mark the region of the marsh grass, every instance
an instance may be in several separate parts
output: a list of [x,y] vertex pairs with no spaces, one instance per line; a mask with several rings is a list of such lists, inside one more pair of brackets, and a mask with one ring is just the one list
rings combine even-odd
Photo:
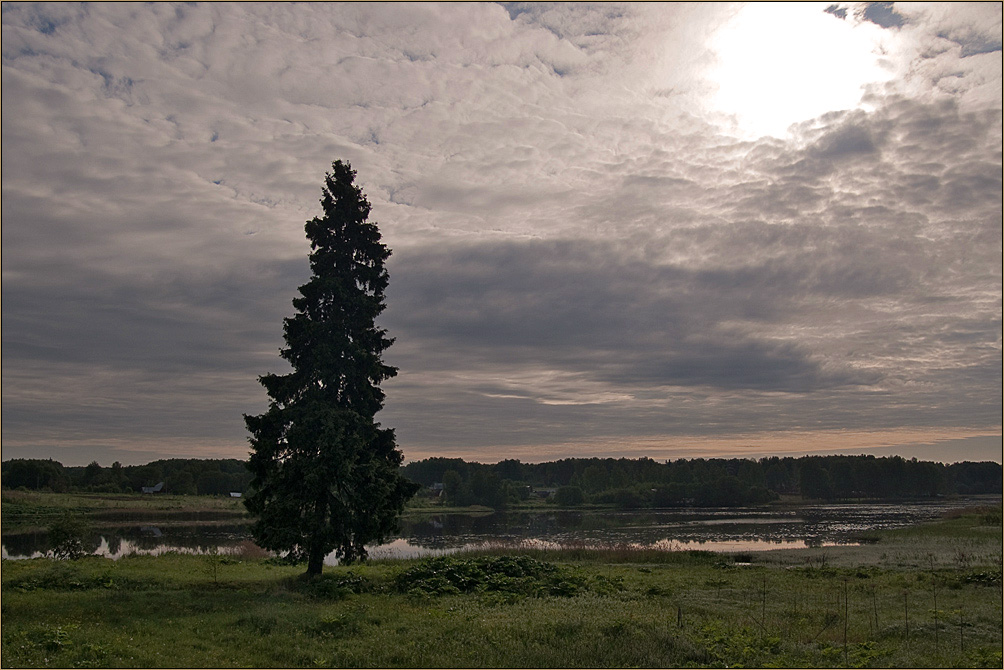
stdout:
[[[750,565],[737,564],[734,556],[697,552],[630,551],[630,547],[502,550],[499,546],[436,559],[375,561],[362,565],[327,568],[319,579],[305,580],[302,567],[282,565],[251,553],[220,556],[212,574],[205,569],[206,556],[174,554],[128,557],[115,561],[90,556],[73,562],[42,559],[2,562],[3,627],[0,660],[5,667],[664,667],[669,666],[848,667],[1001,667],[1001,564],[980,544],[1000,543],[1000,527],[982,525],[979,517],[968,515],[933,525],[923,532],[885,534],[866,549],[888,559],[849,565],[835,547],[826,563],[756,554]],[[905,542],[922,556],[961,537],[972,541],[978,548],[968,566],[938,559],[895,565],[887,552]]]
[[450,554],[457,557],[474,556],[501,556],[515,554],[546,560],[559,556],[564,561],[601,564],[610,563],[683,564],[705,563],[709,564],[728,563],[738,560],[734,554],[688,549],[678,549],[670,545],[665,548],[642,547],[625,543],[603,543],[595,541],[570,541],[559,543],[547,543],[530,539],[524,539],[516,541],[486,542],[476,545],[470,545]]

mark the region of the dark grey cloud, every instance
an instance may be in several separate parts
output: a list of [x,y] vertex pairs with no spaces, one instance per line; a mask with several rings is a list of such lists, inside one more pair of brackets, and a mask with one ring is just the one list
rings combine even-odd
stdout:
[[4,283],[4,298],[11,315],[4,328],[5,344],[11,357],[72,363],[100,360],[113,365],[162,372],[187,373],[210,370],[243,370],[254,347],[281,328],[281,318],[289,311],[288,287],[306,279],[309,272],[304,261],[288,261],[246,269],[215,272],[210,268],[196,276],[163,272],[126,282],[111,274],[77,269],[62,272],[59,281],[26,283],[13,280]]
[[[693,269],[679,266],[657,264],[634,249],[584,241],[530,240],[426,251],[410,250],[407,259],[395,261],[389,325],[406,336],[432,339],[448,351],[468,350],[499,363],[566,365],[570,371],[619,383],[799,391],[834,385],[863,383],[874,375],[832,374],[791,343],[768,342],[731,325],[740,321],[775,323],[791,317],[810,296],[873,294],[902,281],[874,267],[868,275],[809,258],[793,260],[788,268],[772,260],[754,266]],[[759,237],[755,232],[735,230],[732,243],[742,247]],[[680,250],[687,238],[658,242]],[[655,239],[645,251],[652,253]]]
[[289,289],[307,277],[306,261],[298,260],[256,266],[245,270],[216,272],[209,268],[195,276],[162,272],[126,281],[111,274],[65,267],[57,280],[47,282],[3,280],[5,381],[19,392],[6,395],[3,405],[4,430],[16,434],[47,435],[54,444],[92,433],[115,439],[181,437],[234,440],[242,431],[241,414],[265,404],[253,372],[284,371],[285,365],[278,357],[282,318],[291,312]]
[[905,18],[894,9],[894,2],[870,2],[865,4],[861,12],[861,16],[866,20],[876,24],[884,28],[897,28],[905,24]]
[[833,15],[842,20],[846,18],[848,10],[848,8],[837,4],[831,4],[824,10],[825,12]]

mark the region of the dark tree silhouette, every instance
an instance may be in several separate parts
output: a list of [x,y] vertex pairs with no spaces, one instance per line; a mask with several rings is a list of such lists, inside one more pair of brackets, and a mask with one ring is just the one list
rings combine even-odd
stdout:
[[285,347],[280,354],[293,368],[288,375],[267,374],[259,378],[271,401],[266,413],[245,418],[252,447],[249,467],[254,477],[246,508],[257,518],[251,530],[257,543],[267,549],[286,553],[293,560],[307,562],[307,575],[320,575],[324,557],[334,550],[339,559],[347,563],[366,558],[365,544],[383,541],[394,529],[405,502],[419,488],[398,472],[403,456],[396,448],[394,430],[381,428],[374,418],[385,400],[379,383],[395,375],[397,370],[383,363],[382,354],[393,342],[374,322],[385,307],[384,294],[389,279],[383,263],[391,253],[382,242],[377,225],[367,221],[371,206],[354,182],[355,173],[347,162],[335,161],[322,189],[323,217],[310,219],[304,228],[311,244],[310,263],[312,276],[292,302],[297,314],[284,320]]

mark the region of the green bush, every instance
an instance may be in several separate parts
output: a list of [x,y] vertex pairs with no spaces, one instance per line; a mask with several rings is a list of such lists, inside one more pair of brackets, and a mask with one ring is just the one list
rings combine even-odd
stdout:
[[557,504],[561,506],[578,506],[583,504],[584,500],[584,495],[581,488],[577,486],[562,486],[557,489],[555,493],[554,499]]
[[71,514],[67,513],[48,526],[49,555],[54,558],[60,559],[77,560],[86,554],[83,543],[83,539],[86,532],[86,526],[81,519]]
[[[438,557],[426,560],[398,575],[395,581],[397,589],[401,592],[417,595],[446,595],[468,593],[482,594],[499,593],[528,596],[572,596],[589,589],[589,581],[573,571],[551,563],[520,555],[506,555],[464,559],[452,557]],[[609,590],[610,585],[605,583],[596,585],[599,590]]]
[[5,589],[13,589],[23,592],[29,592],[39,590],[74,591],[97,589],[108,589],[131,588],[135,587],[135,583],[131,580],[113,577],[108,569],[96,574],[91,571],[84,572],[78,566],[60,562],[46,565],[39,569],[7,581],[3,584]]
[[302,576],[296,578],[302,585],[299,590],[305,594],[315,598],[331,600],[340,600],[352,594],[358,594],[372,590],[372,585],[368,580],[350,571],[344,574],[322,574],[321,576],[304,580]]

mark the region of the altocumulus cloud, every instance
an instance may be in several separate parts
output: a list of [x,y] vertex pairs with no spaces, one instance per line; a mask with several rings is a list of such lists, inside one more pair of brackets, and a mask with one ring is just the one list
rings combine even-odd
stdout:
[[411,459],[440,453],[488,460],[604,454],[673,457],[700,443],[706,454],[787,450],[938,443],[999,448],[1001,416],[1001,93],[999,5],[837,5],[826,19],[880,34],[888,80],[863,84],[860,105],[796,121],[783,136],[733,136],[727,111],[713,109],[714,34],[745,11],[732,5],[566,4],[4,4],[3,28],[3,439],[6,455],[140,463],[163,456],[244,456],[243,412],[258,412],[266,401],[255,376],[280,369],[281,321],[308,272],[302,223],[316,213],[322,175],[335,157],[351,160],[393,253],[385,325],[397,340],[387,359],[399,368],[382,415]]

